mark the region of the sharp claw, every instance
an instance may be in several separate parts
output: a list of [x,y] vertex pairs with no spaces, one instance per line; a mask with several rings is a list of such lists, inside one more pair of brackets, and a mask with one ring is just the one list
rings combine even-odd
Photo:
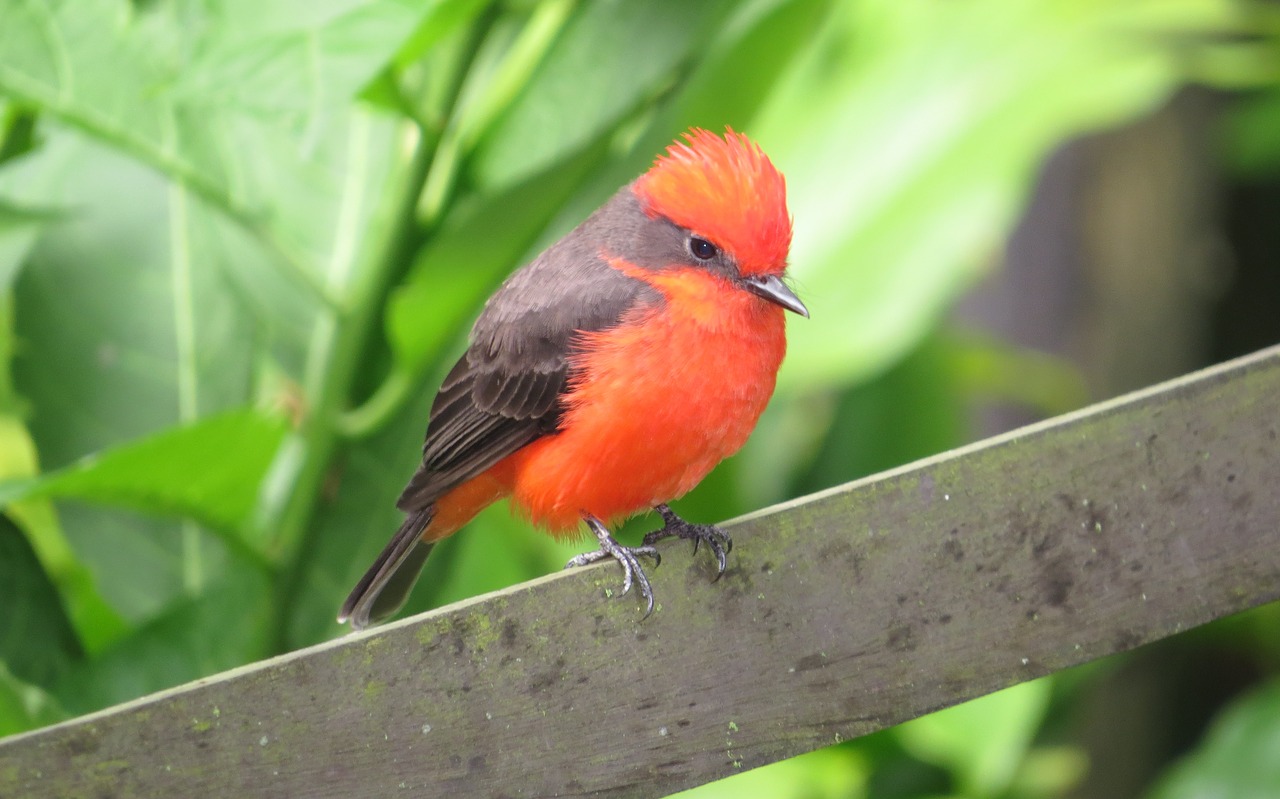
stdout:
[[[727,554],[732,550],[732,539],[726,532],[715,526],[691,524],[680,518],[667,505],[658,505],[655,509],[664,520],[664,526],[658,530],[652,531],[645,536],[643,542],[647,548],[659,541],[672,536],[691,540],[693,544],[693,552],[696,557],[701,543],[705,542],[715,555],[718,571],[713,581],[718,580],[727,570]],[[656,561],[658,557],[655,551],[654,557]]]
[[642,555],[653,557],[655,568],[661,563],[661,556],[650,543],[647,536],[643,545],[638,547],[628,547],[620,545],[609,533],[602,523],[592,517],[587,516],[586,521],[600,543],[599,550],[578,555],[568,561],[566,568],[586,565],[608,558],[616,560],[623,571],[623,586],[620,595],[625,595],[638,583],[640,592],[646,602],[646,612],[643,618],[647,618],[653,611],[655,603],[652,588],[638,558]]
[[633,564],[631,560],[624,558],[618,558],[623,568],[624,576],[623,587],[620,596],[625,596],[631,590],[633,583]]

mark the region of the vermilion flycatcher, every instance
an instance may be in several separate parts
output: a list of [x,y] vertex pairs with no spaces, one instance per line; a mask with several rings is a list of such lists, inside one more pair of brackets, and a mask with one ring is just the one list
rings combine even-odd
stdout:
[[[584,521],[599,541],[600,550],[571,559],[570,566],[614,557],[624,569],[624,594],[637,583],[651,613],[655,599],[637,556],[659,557],[653,543],[671,535],[707,544],[724,572],[731,538],[716,526],[686,523],[665,504],[693,488],[716,464],[741,448],[768,402],[785,349],[784,309],[808,317],[807,308],[782,280],[792,233],[783,177],[754,143],[729,129],[723,137],[695,128],[580,225],[512,276],[490,298],[472,329],[469,348],[444,380],[431,408],[421,464],[396,503],[408,517],[344,603],[338,620],[359,629],[390,617],[402,606],[434,543],[455,532],[483,508],[505,496],[536,525],[558,536],[574,535]],[[665,522],[636,548],[619,545],[609,526],[652,507]]]

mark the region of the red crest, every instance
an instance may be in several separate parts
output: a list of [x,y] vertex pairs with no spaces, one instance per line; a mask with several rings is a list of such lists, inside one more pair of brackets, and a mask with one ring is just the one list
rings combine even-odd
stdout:
[[758,146],[744,135],[727,128],[723,138],[703,129],[694,128],[683,136],[687,143],[675,142],[633,186],[651,215],[661,215],[714,243],[734,256],[743,274],[783,273],[793,230],[786,204],[785,180]]

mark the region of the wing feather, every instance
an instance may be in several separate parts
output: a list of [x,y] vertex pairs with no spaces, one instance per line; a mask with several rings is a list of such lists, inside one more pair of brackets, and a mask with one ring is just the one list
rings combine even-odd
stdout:
[[396,504],[409,513],[428,507],[446,493],[532,441],[556,431],[563,409],[560,404],[571,377],[571,357],[577,334],[616,326],[628,310],[640,302],[660,303],[660,294],[646,283],[613,270],[591,242],[601,240],[593,225],[607,232],[621,227],[616,215],[641,214],[626,187],[601,211],[521,270],[515,272],[492,297],[473,328],[469,348],[446,377],[432,407],[423,448],[423,460]]

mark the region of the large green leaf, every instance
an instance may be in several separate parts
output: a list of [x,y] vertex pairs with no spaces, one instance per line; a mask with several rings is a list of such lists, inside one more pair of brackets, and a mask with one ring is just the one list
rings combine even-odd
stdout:
[[944,766],[954,774],[962,796],[999,796],[1006,792],[1029,748],[1047,708],[1051,684],[1049,680],[1038,680],[1021,684],[975,700],[900,725],[893,730],[908,750],[923,760]]
[[265,576],[244,564],[226,570],[226,575],[208,586],[200,595],[176,602],[164,612],[99,655],[69,670],[52,691],[62,706],[74,713],[88,712],[224,670],[268,655],[271,595]]
[[196,5],[164,2],[137,5],[121,0],[56,0],[0,5],[0,91],[137,158],[177,180],[249,230],[278,256],[272,263],[287,270],[314,294],[327,290],[320,268],[334,248],[333,235],[342,212],[341,183],[333,178],[345,162],[351,97],[392,57],[431,0],[326,0],[264,4],[237,0]]
[[0,606],[5,610],[0,616],[0,662],[6,663],[13,675],[24,681],[48,687],[84,654],[57,592],[23,533],[7,516],[0,514]]
[[0,660],[0,738],[55,723],[66,718],[67,714],[46,691],[17,679]]
[[[45,467],[61,467],[90,452],[265,397],[300,407],[297,384],[319,382],[307,369],[323,369],[331,313],[316,310],[319,292],[341,305],[360,256],[360,236],[396,148],[388,146],[393,125],[353,109],[352,97],[393,54],[432,2],[330,0],[302,3],[146,3],[84,1],[0,5],[0,91],[55,123],[40,155],[0,174],[0,190],[29,205],[48,204],[75,212],[37,245],[16,287],[18,351],[15,385],[34,410],[28,425]],[[123,609],[144,617],[215,571],[217,552],[188,524],[123,517],[80,507],[66,509],[67,533],[115,602],[136,595]],[[130,562],[146,573],[149,583],[117,567]],[[135,494],[116,503],[137,507],[154,503]],[[107,530],[115,534],[111,548],[99,546]],[[139,162],[171,179],[166,184]],[[34,186],[54,188],[30,197]]]
[[991,263],[1043,156],[1064,138],[1131,118],[1166,98],[1184,77],[1184,44],[1162,34],[1172,29],[1210,30],[1232,24],[1234,4],[1221,0],[1148,1],[1116,4],[1105,0],[1056,0],[1022,4],[991,0],[946,4],[905,0],[891,3],[837,4],[823,32],[791,67],[751,129],[786,175],[796,231],[791,270],[813,317],[790,324],[791,347],[779,381],[788,390],[852,379],[880,369],[922,337],[949,301]]
[[0,196],[0,292],[7,293],[12,286],[21,265],[34,242],[42,226],[63,216],[64,212],[47,208],[33,208],[10,202]]
[[286,431],[285,419],[249,409],[212,416],[189,426],[177,428],[87,457],[75,464],[36,479],[0,486],[0,503],[7,504],[22,499],[54,497],[121,506],[148,513],[188,516],[232,536],[241,535],[251,525],[262,482]]
[[637,3],[611,1],[584,4],[567,25],[512,106],[483,140],[473,163],[473,176],[480,186],[496,189],[519,182],[581,151],[678,81],[681,73],[707,40],[714,38],[716,25],[724,18],[728,4],[721,1],[692,3],[679,0]]
[[1215,722],[1199,747],[1170,772],[1150,795],[1151,799],[1207,799],[1211,797],[1230,797],[1234,799],[1272,799],[1280,785],[1280,680],[1273,681],[1233,702]]

